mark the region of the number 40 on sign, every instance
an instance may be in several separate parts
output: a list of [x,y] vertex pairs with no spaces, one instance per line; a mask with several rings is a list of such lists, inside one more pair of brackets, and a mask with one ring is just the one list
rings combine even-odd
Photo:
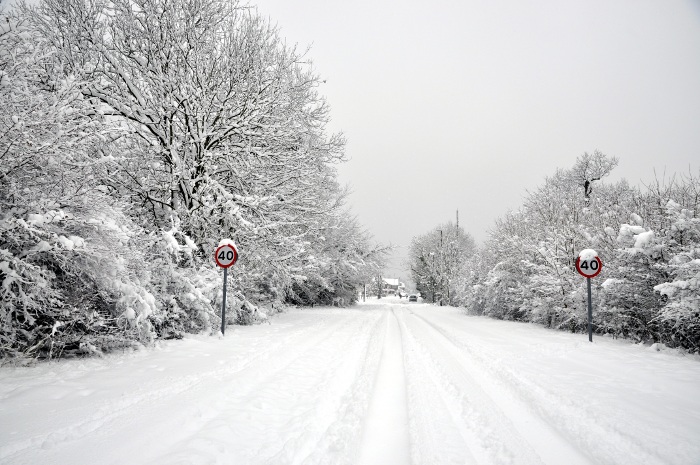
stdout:
[[215,254],[215,260],[217,265],[225,269],[235,264],[238,258],[238,253],[236,247],[232,244],[228,243],[217,247]]
[[576,266],[578,273],[587,278],[594,278],[602,271],[602,263],[596,252],[591,249],[586,249],[579,254],[576,261]]

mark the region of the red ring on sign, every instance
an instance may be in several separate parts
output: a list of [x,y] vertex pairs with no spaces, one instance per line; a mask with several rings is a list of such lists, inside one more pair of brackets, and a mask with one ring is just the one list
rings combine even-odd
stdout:
[[[236,262],[238,258],[238,253],[236,248],[231,244],[225,244],[218,247],[215,252],[214,256],[216,263],[219,267],[226,268],[233,266]],[[219,261],[219,254],[222,249],[230,249],[233,253],[233,258],[230,263],[226,264],[227,260],[223,263]]]
[[602,262],[598,256],[594,257],[595,261],[597,262],[598,266],[597,270],[592,274],[587,274],[581,269],[580,265],[581,257],[579,256],[576,261],[576,268],[578,272],[578,273],[587,278],[593,278],[597,276],[601,272],[602,268]]

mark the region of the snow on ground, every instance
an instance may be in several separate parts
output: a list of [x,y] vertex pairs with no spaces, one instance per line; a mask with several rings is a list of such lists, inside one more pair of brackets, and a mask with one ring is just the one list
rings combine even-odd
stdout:
[[639,464],[700,465],[700,359],[599,337],[589,344],[585,335],[550,331],[537,326],[465,316],[457,309],[383,298],[347,309],[320,308],[295,310],[274,317],[269,325],[228,328],[226,338],[196,337],[163,343],[157,348],[106,357],[46,363],[32,368],[0,368],[0,463],[5,464],[435,464]]

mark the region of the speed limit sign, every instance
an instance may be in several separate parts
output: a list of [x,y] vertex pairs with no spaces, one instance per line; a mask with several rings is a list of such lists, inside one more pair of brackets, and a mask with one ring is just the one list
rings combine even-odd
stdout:
[[225,269],[235,264],[238,258],[238,252],[233,244],[225,244],[218,247],[215,252],[215,260],[217,265]]
[[585,249],[579,253],[575,263],[578,273],[585,277],[587,282],[588,312],[588,329],[589,341],[592,342],[592,321],[593,317],[592,310],[592,302],[591,279],[597,276],[602,271],[602,263],[596,251],[592,249]]
[[227,278],[227,274],[228,268],[235,264],[238,258],[238,252],[235,246],[229,241],[219,246],[215,251],[214,257],[217,265],[223,269],[223,286],[222,299],[221,322],[221,330],[222,336],[225,332],[226,322],[226,300]]
[[601,272],[602,268],[602,262],[599,257],[595,253],[591,254],[586,254],[582,252],[579,256],[576,261],[576,268],[579,274],[587,278],[594,278]]

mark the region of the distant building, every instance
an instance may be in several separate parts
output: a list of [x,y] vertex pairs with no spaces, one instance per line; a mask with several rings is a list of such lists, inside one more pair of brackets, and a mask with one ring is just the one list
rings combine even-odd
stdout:
[[382,278],[383,282],[382,294],[385,296],[390,295],[399,295],[399,293],[404,292],[405,294],[405,284],[401,282],[398,278]]

